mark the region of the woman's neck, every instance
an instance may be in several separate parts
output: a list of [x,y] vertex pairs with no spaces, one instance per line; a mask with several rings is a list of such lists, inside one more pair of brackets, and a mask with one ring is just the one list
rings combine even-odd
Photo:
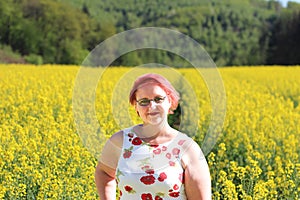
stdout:
[[144,124],[139,126],[135,126],[133,129],[137,136],[139,137],[145,142],[153,144],[159,144],[164,143],[172,139],[176,136],[177,131],[171,127],[166,123],[167,124],[159,125],[151,125],[147,124],[147,125]]

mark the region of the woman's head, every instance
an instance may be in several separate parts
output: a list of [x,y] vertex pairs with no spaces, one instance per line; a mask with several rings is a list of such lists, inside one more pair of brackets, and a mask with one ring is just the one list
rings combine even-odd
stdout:
[[170,113],[171,112],[177,108],[179,99],[180,99],[179,93],[178,93],[167,79],[162,76],[158,74],[150,73],[138,77],[134,83],[129,95],[129,100],[132,105],[135,105],[137,100],[136,94],[138,90],[146,86],[152,85],[156,85],[158,86],[165,91],[167,97],[171,103],[170,109],[171,109]]

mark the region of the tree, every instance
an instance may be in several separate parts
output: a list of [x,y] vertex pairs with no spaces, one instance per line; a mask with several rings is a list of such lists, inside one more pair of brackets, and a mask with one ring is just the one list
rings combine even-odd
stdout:
[[269,54],[267,62],[269,64],[273,64],[292,65],[300,63],[300,56],[298,52],[300,51],[300,41],[299,37],[300,33],[300,9],[298,12],[297,10],[292,12],[287,11],[282,13],[275,23],[272,33],[272,36],[270,41],[270,45]]

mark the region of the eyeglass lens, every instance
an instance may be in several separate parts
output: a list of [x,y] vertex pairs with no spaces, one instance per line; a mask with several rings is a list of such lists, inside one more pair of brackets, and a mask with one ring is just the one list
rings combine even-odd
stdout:
[[146,99],[148,98],[141,99],[137,101],[140,106],[147,106],[149,105],[151,101],[153,101],[157,104],[159,104],[163,102],[165,98],[166,97],[156,97],[153,99]]

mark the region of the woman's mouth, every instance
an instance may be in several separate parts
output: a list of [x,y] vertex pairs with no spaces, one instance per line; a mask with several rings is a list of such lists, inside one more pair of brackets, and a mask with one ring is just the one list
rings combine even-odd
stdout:
[[159,114],[159,112],[149,112],[148,115],[150,116],[154,116]]

